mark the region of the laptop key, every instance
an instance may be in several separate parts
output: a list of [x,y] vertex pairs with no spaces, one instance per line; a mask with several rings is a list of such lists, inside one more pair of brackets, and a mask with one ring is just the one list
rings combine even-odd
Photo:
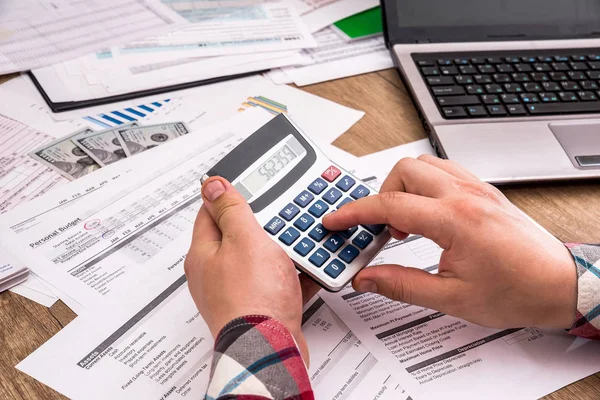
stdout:
[[540,100],[544,103],[558,102],[559,100],[559,98],[557,94],[556,93],[546,92],[540,92],[539,95]]
[[465,94],[465,90],[463,87],[459,86],[438,86],[432,88],[434,95],[438,96],[455,95],[463,95]]
[[502,101],[506,104],[519,104],[520,102],[520,100],[518,96],[514,94],[503,94],[502,96],[501,94]]
[[577,93],[577,94],[582,101],[597,101],[598,99],[598,97],[593,92],[585,91],[581,91]]
[[481,98],[484,104],[489,105],[499,104],[501,103],[500,99],[498,95],[482,95]]
[[569,77],[573,80],[579,81],[582,80],[586,80],[588,79],[584,72],[580,71],[569,71],[568,73]]
[[574,91],[579,90],[579,85],[575,82],[568,81],[566,82],[561,82],[561,85],[564,90],[569,91]]
[[549,76],[545,73],[535,72],[536,73],[532,73],[531,75],[534,81],[539,82],[549,81],[550,80]]
[[493,116],[505,116],[507,113],[505,108],[501,105],[496,105],[492,106],[487,106],[489,113]]
[[465,67],[464,65],[459,67],[460,74],[466,75],[470,75],[477,74],[477,72],[478,72],[476,68],[470,65],[466,65]]
[[523,102],[527,104],[532,103],[539,103],[539,100],[536,94],[534,93],[524,93],[520,95]]
[[504,85],[504,90],[508,93],[520,93],[524,92],[523,88],[520,84],[516,83],[508,83]]
[[476,82],[479,84],[489,84],[493,83],[492,77],[489,75],[475,75],[474,77]]
[[535,82],[529,82],[523,84],[524,88],[527,92],[540,92],[542,91],[542,87],[539,83]]
[[494,66],[489,64],[484,64],[486,65],[482,65],[478,66],[478,70],[479,70],[481,74],[492,74],[496,72],[496,70]]
[[510,76],[507,74],[494,74],[493,77],[496,83],[508,83],[512,81]]
[[548,56],[540,56],[536,58],[539,60],[537,61],[544,63],[549,63],[555,60],[553,59],[555,58]]
[[547,72],[552,71],[552,68],[546,63],[534,63],[533,66],[534,70],[538,72]]
[[600,88],[600,86],[595,82],[587,81],[583,81],[579,83],[582,89],[587,90],[596,90]]
[[475,117],[483,117],[487,116],[487,112],[483,106],[469,106],[468,105],[467,110],[470,116]]
[[586,73],[589,78],[595,80],[600,80],[600,71],[599,71],[593,70],[595,71],[587,71]]
[[417,65],[421,67],[431,66],[435,66],[435,62],[431,60],[419,60],[421,61],[417,61]]
[[466,85],[466,89],[469,94],[484,94],[485,92],[485,91],[481,85],[468,85],[467,87]]
[[571,62],[570,65],[571,69],[575,71],[584,71],[589,69],[587,64],[583,62]]
[[507,73],[514,72],[514,67],[513,69],[512,65],[506,64],[501,64],[496,66],[497,70],[501,73]]
[[472,95],[466,96],[459,96],[439,97],[437,98],[438,102],[441,106],[456,106],[473,105],[480,104],[479,97]]
[[460,76],[456,76],[455,79],[456,83],[463,85],[473,84],[474,82],[474,81],[473,77],[469,76],[464,76],[458,75]]
[[512,56],[508,56],[510,57],[505,57],[505,62],[509,64],[515,64],[520,63],[520,58],[518,57]]
[[438,68],[434,67],[422,67],[421,69],[422,73],[426,76],[440,76],[440,71]]
[[550,78],[554,81],[568,81],[569,79],[565,73],[563,72],[550,72],[549,74]]
[[600,101],[596,101],[592,102],[584,102],[562,103],[533,104],[527,105],[528,112],[533,115],[558,114],[600,112]]
[[579,101],[579,99],[577,95],[573,92],[559,92],[558,94],[560,98],[563,102],[568,102]]
[[463,107],[444,107],[442,109],[444,117],[451,119],[452,118],[457,118],[466,117],[467,115]]
[[454,83],[453,79],[450,77],[428,77],[427,80],[428,84],[431,86],[449,85],[453,85]]
[[516,64],[514,68],[517,72],[519,72],[524,73],[533,72],[533,67],[529,64]]
[[440,71],[443,76],[451,76],[458,75],[459,73],[457,68],[453,66],[442,66],[441,68],[440,66]]
[[568,71],[570,70],[569,65],[563,62],[559,63],[553,63],[551,64],[552,68],[556,71]]
[[544,91],[560,91],[561,89],[561,87],[555,82],[543,82],[542,85],[544,89]]
[[588,63],[589,67],[593,70],[600,70],[600,61],[593,61]]
[[584,55],[574,55],[570,58],[574,61],[587,61],[587,57]]
[[489,85],[485,85],[486,91],[491,94],[497,94],[502,93],[504,92],[501,86],[497,84],[487,84]]
[[510,75],[515,82],[531,82],[531,78],[530,78],[529,74],[525,73],[514,73]]
[[512,105],[507,105],[506,107],[510,115],[517,116],[522,115],[526,115],[527,113],[526,109],[522,105],[518,104],[510,104]]

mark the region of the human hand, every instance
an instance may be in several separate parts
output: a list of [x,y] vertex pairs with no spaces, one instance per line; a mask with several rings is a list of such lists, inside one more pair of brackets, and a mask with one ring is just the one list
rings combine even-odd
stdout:
[[200,210],[195,223],[191,247],[185,262],[185,270],[190,291],[195,303],[215,338],[226,323],[236,318],[249,315],[264,315],[275,319],[284,324],[295,338],[306,364],[308,365],[308,349],[301,329],[303,298],[306,302],[320,290],[318,286],[304,275],[298,275],[293,263],[282,248],[272,240],[257,222],[249,205],[231,184],[221,177],[213,177],[204,183],[202,189],[204,203]]
[[323,223],[328,230],[343,230],[356,225],[384,223],[390,227],[391,234],[397,239],[405,239],[408,233],[422,235],[432,240],[444,249],[439,265],[438,274],[430,274],[419,269],[395,265],[380,265],[363,269],[353,280],[354,289],[361,292],[376,292],[393,299],[434,309],[478,324],[496,328],[531,326],[554,328],[567,328],[571,326],[576,314],[576,269],[571,255],[561,243],[540,229],[504,197],[499,190],[483,182],[455,162],[443,160],[432,156],[422,156],[417,159],[404,159],[398,162],[382,186],[380,194],[355,201],[326,216]]

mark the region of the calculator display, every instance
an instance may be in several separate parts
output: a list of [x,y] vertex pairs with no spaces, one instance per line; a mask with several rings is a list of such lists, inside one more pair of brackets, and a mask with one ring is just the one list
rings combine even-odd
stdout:
[[234,185],[250,204],[275,185],[291,172],[296,165],[302,160],[307,153],[307,151],[294,135],[288,135],[265,152],[243,173],[238,182]]
[[285,168],[288,165],[299,156],[299,155],[294,152],[289,145],[285,144],[267,160],[242,181],[243,185],[251,192],[254,193],[260,191],[271,180],[278,177]]

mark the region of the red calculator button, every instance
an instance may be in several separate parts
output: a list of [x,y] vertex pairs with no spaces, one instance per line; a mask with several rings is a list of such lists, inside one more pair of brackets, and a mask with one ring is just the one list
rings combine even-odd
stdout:
[[322,178],[328,181],[328,182],[332,182],[336,180],[341,174],[340,170],[334,166],[330,166],[322,175]]

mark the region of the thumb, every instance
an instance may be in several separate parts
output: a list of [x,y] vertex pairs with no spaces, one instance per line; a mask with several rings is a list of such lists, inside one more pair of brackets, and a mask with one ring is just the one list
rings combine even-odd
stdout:
[[353,280],[353,287],[359,292],[367,292],[378,293],[391,299],[438,310],[444,306],[446,300],[449,296],[452,285],[450,281],[452,279],[429,273],[416,268],[405,267],[397,265],[378,265],[362,269]]
[[250,207],[243,196],[225,179],[220,177],[210,177],[202,186],[202,196],[207,210],[224,237],[234,238],[240,235],[251,236],[253,231],[260,228]]

